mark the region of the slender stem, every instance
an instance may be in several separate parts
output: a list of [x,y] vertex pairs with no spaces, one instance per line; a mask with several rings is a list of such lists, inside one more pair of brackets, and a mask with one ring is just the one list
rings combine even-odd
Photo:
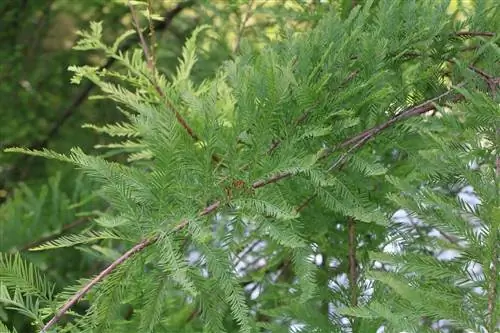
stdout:
[[463,37],[471,37],[478,36],[491,37],[495,36],[495,34],[494,32],[490,32],[472,31],[462,31],[455,33],[456,36]]
[[31,248],[35,247],[44,243],[50,241],[59,237],[70,230],[77,227],[87,223],[89,222],[89,218],[83,217],[76,220],[71,223],[64,225],[59,232],[40,238],[32,242],[25,245],[20,248],[20,251],[25,251]]
[[241,39],[246,25],[249,19],[251,18],[252,14],[252,9],[254,0],[249,0],[248,6],[248,10],[246,12],[244,17],[240,23],[238,31],[236,38],[235,49],[234,47],[234,52],[238,52],[240,47]]
[[[155,236],[141,241],[112,263],[70,298],[57,312],[54,316],[42,329],[39,333],[45,333],[64,316],[65,313],[85,295],[98,283],[110,274],[111,274],[114,269],[137,253],[156,242],[159,236]],[[218,201],[208,206],[199,213],[199,216],[205,216],[216,210],[221,203]],[[185,219],[178,224],[173,228],[172,232],[176,232],[186,227],[189,221]]]
[[141,251],[145,248],[154,243],[157,238],[146,239],[137,244],[132,248],[112,263],[98,275],[88,283],[68,300],[58,311],[54,316],[42,329],[39,333],[45,333],[55,324],[60,320],[65,313],[85,295],[89,292],[92,287],[93,287],[111,273],[115,268],[135,254]]
[[152,76],[149,80],[154,87],[159,96],[164,100],[167,105],[173,112],[177,120],[181,125],[195,141],[199,141],[199,138],[174,106],[167,98],[167,97],[159,85],[155,78],[156,70],[154,66],[153,59],[150,53],[150,49],[144,37],[140,28],[139,22],[134,8],[131,4],[129,0],[128,3],[134,23],[144,55],[146,59],[148,67],[150,71]]
[[356,248],[357,248],[356,235],[356,221],[352,217],[348,217],[348,262],[349,276],[349,280],[351,295],[351,306],[353,307],[357,306],[357,278],[358,280],[357,271]]
[[316,198],[317,194],[314,194],[310,196],[305,200],[304,199],[303,203],[296,208],[295,207],[295,212],[298,213],[304,209],[312,200]]
[[131,14],[137,33],[139,37],[140,43],[142,47],[147,63],[148,67],[153,74],[155,70],[154,66],[150,52],[150,49],[144,37],[140,27],[139,21],[134,8],[130,2],[130,0],[127,3],[130,10]]
[[154,26],[152,17],[153,9],[152,0],[147,0],[148,16],[149,28],[149,32],[151,40],[151,49],[150,47],[151,55],[151,60],[154,68],[155,66],[156,68],[156,42],[157,44],[156,38],[156,34]]

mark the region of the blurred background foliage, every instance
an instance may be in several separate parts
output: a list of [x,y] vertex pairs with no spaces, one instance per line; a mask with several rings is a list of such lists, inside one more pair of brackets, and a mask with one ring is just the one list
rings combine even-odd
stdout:
[[[56,236],[89,228],[88,217],[107,208],[93,197],[93,185],[81,178],[71,165],[60,164],[46,159],[34,159],[25,155],[4,153],[3,149],[12,145],[39,149],[46,148],[64,152],[77,145],[88,152],[98,151],[98,146],[111,143],[113,139],[97,135],[91,130],[82,128],[82,124],[90,123],[98,125],[119,121],[122,116],[111,101],[89,98],[94,92],[91,82],[78,86],[70,84],[71,73],[67,70],[70,65],[98,64],[107,68],[114,64],[101,55],[71,50],[78,38],[77,31],[87,29],[90,21],[104,21],[104,40],[111,43],[125,31],[133,28],[131,16],[125,0],[89,0],[81,1],[59,0],[5,0],[0,2],[0,228],[0,252],[22,251],[43,270],[53,282],[62,287],[84,276],[95,274],[107,263],[102,260],[96,260],[95,253],[101,253],[103,258],[112,258],[114,254],[104,248],[119,250],[114,244],[105,242],[93,247],[94,253],[82,248],[68,248],[45,252],[27,253],[25,249]],[[157,68],[168,76],[174,73],[183,44],[197,26],[207,24],[213,27],[210,33],[204,33],[200,38],[198,55],[200,59],[193,72],[195,81],[199,82],[212,75],[223,62],[237,55],[242,48],[258,50],[271,41],[287,37],[287,31],[303,31],[313,27],[325,11],[335,8],[346,18],[354,5],[361,5],[366,1],[344,0],[249,0],[206,0],[192,1],[148,0],[149,7],[155,18],[151,23],[155,28],[148,36],[155,44]],[[0,306],[0,321],[10,320],[21,332],[29,332],[29,323]],[[460,9],[461,16],[474,8],[474,1],[456,1],[450,2],[450,12]],[[150,23],[143,15],[141,25],[146,28]],[[128,43],[123,48],[137,47],[137,43]]]

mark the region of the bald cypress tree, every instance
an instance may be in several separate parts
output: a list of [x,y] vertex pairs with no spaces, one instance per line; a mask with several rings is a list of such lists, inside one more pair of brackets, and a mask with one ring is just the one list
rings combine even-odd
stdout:
[[[447,12],[447,1],[380,1],[355,7],[345,19],[333,9],[311,30],[303,33],[282,32],[279,39],[258,51],[242,44],[239,56],[227,62],[202,83],[190,79],[204,46],[196,42],[200,34],[211,33],[208,25],[197,28],[184,47],[175,75],[165,76],[155,65],[153,50],[136,19],[140,43],[134,51],[122,52],[119,46],[133,33],[129,31],[110,46],[102,40],[103,23],[92,22],[88,31],[81,32],[76,50],[101,52],[121,64],[113,70],[89,66],[71,66],[73,84],[87,78],[100,88],[102,97],[115,101],[127,121],[99,126],[91,124],[84,125],[115,139],[102,156],[87,154],[77,146],[68,152],[14,148],[8,150],[72,163],[99,186],[95,193],[109,204],[84,232],[65,235],[32,248],[36,251],[82,246],[112,258],[97,276],[86,276],[55,294],[52,282],[32,263],[17,254],[3,254],[0,261],[0,301],[30,318],[41,332],[376,332],[383,328],[385,332],[493,332],[498,329],[499,170],[500,110],[498,105],[499,65],[499,4],[478,1],[475,12],[460,22]],[[476,203],[464,199],[463,188],[472,190]],[[124,156],[122,163],[108,159],[108,155]],[[394,213],[399,210],[405,219],[397,221]],[[103,240],[112,245],[105,248],[98,246]],[[87,305],[72,311],[78,301]],[[451,256],[438,256],[444,251],[453,251]],[[134,20],[138,8],[131,7]]]

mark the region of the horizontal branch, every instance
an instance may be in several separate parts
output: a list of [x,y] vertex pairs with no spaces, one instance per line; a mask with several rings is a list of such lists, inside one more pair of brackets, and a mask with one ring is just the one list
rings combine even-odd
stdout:
[[495,33],[493,32],[474,31],[473,31],[462,31],[455,33],[456,36],[463,37],[471,37],[478,36],[491,37],[495,36]]
[[63,225],[60,231],[38,239],[21,247],[19,250],[24,251],[42,244],[57,238],[66,233],[72,229],[87,223],[90,221],[87,217],[83,217],[78,219],[68,224],[64,225]]
[[[423,114],[436,109],[434,102],[452,93],[452,89],[436,97],[426,101],[416,106],[407,109],[397,114],[385,122],[362,132],[344,141],[335,148],[329,148],[323,152],[321,159],[325,158],[333,153],[337,148],[345,148],[351,146],[351,149],[342,156],[329,170],[329,171],[338,166],[346,158],[348,154],[364,145],[368,141],[384,130],[405,119]],[[289,177],[293,175],[291,172],[282,172],[274,175],[267,179],[257,181],[252,184],[252,188],[256,189],[269,184],[275,183],[281,180]],[[464,97],[457,95],[453,101],[456,101]]]

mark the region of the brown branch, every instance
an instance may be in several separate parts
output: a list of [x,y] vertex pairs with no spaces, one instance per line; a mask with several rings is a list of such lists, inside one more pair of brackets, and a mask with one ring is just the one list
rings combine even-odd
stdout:
[[356,238],[356,222],[352,217],[348,217],[348,260],[349,278],[349,282],[351,290],[351,306],[356,308],[357,304],[357,270],[356,249],[357,245]]
[[150,53],[150,49],[141,31],[138,19],[133,6],[131,5],[129,0],[128,3],[134,23],[144,55],[146,59],[148,67],[150,71],[152,76],[149,80],[154,87],[159,96],[164,100],[167,105],[173,112],[177,120],[181,125],[195,141],[199,141],[199,137],[195,134],[193,130],[182,116],[169,100],[159,85],[155,78],[156,72],[153,61],[153,59]]
[[497,95],[496,94],[497,87],[500,83],[500,77],[495,77],[472,65],[469,65],[468,68],[482,77],[482,78],[487,84],[493,96]]
[[[156,242],[158,239],[158,235],[141,241],[124,254],[117,259],[76,293],[60,308],[54,316],[42,329],[39,333],[45,333],[64,316],[65,313],[85,295],[98,283],[111,273],[114,269],[137,253]],[[216,210],[221,203],[218,201],[208,206],[199,213],[199,216],[205,216]],[[186,227],[188,223],[188,220],[183,220],[173,228],[172,232],[178,231]]]
[[298,213],[302,211],[310,202],[316,198],[317,194],[313,194],[305,200],[304,200],[302,204],[295,208],[295,212]]
[[472,65],[470,65],[467,67],[476,73],[483,77],[483,79],[488,80],[492,80],[493,78],[494,77],[488,74],[482,70]]
[[59,232],[43,237],[25,245],[20,248],[19,251],[25,251],[57,238],[64,234],[70,230],[79,226],[80,226],[89,222],[89,218],[83,217],[78,219],[71,223],[64,225]]
[[132,256],[155,242],[158,238],[154,238],[146,239],[142,241],[136,245],[116,260],[105,269],[98,275],[94,278],[75,294],[62,306],[54,316],[42,329],[39,333],[45,333],[64,316],[65,313],[85,295],[98,283],[111,273],[114,269]]
[[130,10],[133,22],[139,37],[140,44],[143,50],[144,55],[146,59],[148,67],[153,75],[154,75],[155,70],[154,66],[150,52],[150,48],[149,48],[141,30],[140,26],[139,21],[134,8],[130,2],[130,0],[127,0],[127,4]]
[[[337,146],[337,148],[330,148],[325,150],[321,157],[321,159],[325,158],[334,152],[338,148],[345,148],[351,145],[351,148],[338,159],[327,171],[330,171],[342,164],[350,153],[364,145],[368,141],[384,130],[401,121],[427,112],[436,109],[434,102],[451,93],[452,91],[450,90],[436,97],[426,101],[416,106],[407,109],[397,114],[385,122],[362,132],[344,141]],[[267,179],[257,181],[252,184],[252,188],[256,189],[272,183],[275,183],[281,180],[289,177],[293,175],[291,172],[282,172],[274,175]],[[464,97],[458,94],[452,101],[458,101]]]
[[[364,140],[368,140],[376,135],[380,132],[398,122],[402,120],[428,112],[436,108],[434,102],[452,93],[452,90],[450,90],[434,98],[428,100],[418,105],[405,110],[397,114],[387,121],[379,125],[373,127],[343,142],[336,147],[340,148],[344,148],[360,142]],[[457,85],[462,86],[463,84]]]
[[[344,148],[347,146],[352,145],[350,149],[341,156],[328,170],[329,171],[342,168],[345,164],[350,153],[365,144],[366,142],[384,129],[388,128],[398,120],[404,119],[427,112],[427,107],[434,107],[428,111],[436,109],[431,102],[440,98],[449,93],[449,91],[439,96],[412,108],[406,110],[398,114],[385,123],[365,131],[345,141],[337,146]],[[296,213],[306,208],[309,203],[317,196],[317,194],[313,194],[304,201],[296,210]],[[321,157],[324,158],[333,152],[333,150],[329,150]],[[459,95],[455,99],[456,101],[458,97],[463,98]]]
[[252,188],[255,189],[262,187],[269,184],[277,182],[282,179],[286,178],[292,175],[293,174],[289,172],[285,172],[283,173],[279,173],[267,179],[257,181],[252,184]]
[[490,32],[472,31],[461,31],[455,33],[455,36],[464,37],[469,37],[480,36],[491,37],[495,36],[495,34],[494,32]]
[[240,24],[236,38],[235,47],[233,52],[238,52],[240,47],[241,39],[246,25],[248,21],[251,17],[253,13],[252,14],[252,9],[254,0],[249,0],[247,13],[246,11],[245,16],[243,19],[240,23]]
[[[95,86],[94,82],[86,81],[86,82],[81,89],[67,106],[57,113],[62,115],[52,124],[49,130],[42,139],[37,140],[28,146],[28,150],[38,150],[46,147],[51,139],[57,135],[62,127],[75,113],[80,106],[86,101],[88,96]],[[190,0],[178,4],[173,8],[164,14],[164,20],[155,23],[153,28],[157,31],[165,30],[169,28],[172,23],[174,18],[185,9],[193,5],[196,1]],[[136,41],[133,37],[122,45],[119,49],[122,53],[134,45]],[[18,166],[23,164],[31,156],[27,155],[22,155],[16,164],[9,170],[15,170],[20,168]],[[114,64],[115,59],[111,57],[107,59],[106,63],[99,68],[99,71],[109,68]],[[25,178],[22,174],[20,178]]]

